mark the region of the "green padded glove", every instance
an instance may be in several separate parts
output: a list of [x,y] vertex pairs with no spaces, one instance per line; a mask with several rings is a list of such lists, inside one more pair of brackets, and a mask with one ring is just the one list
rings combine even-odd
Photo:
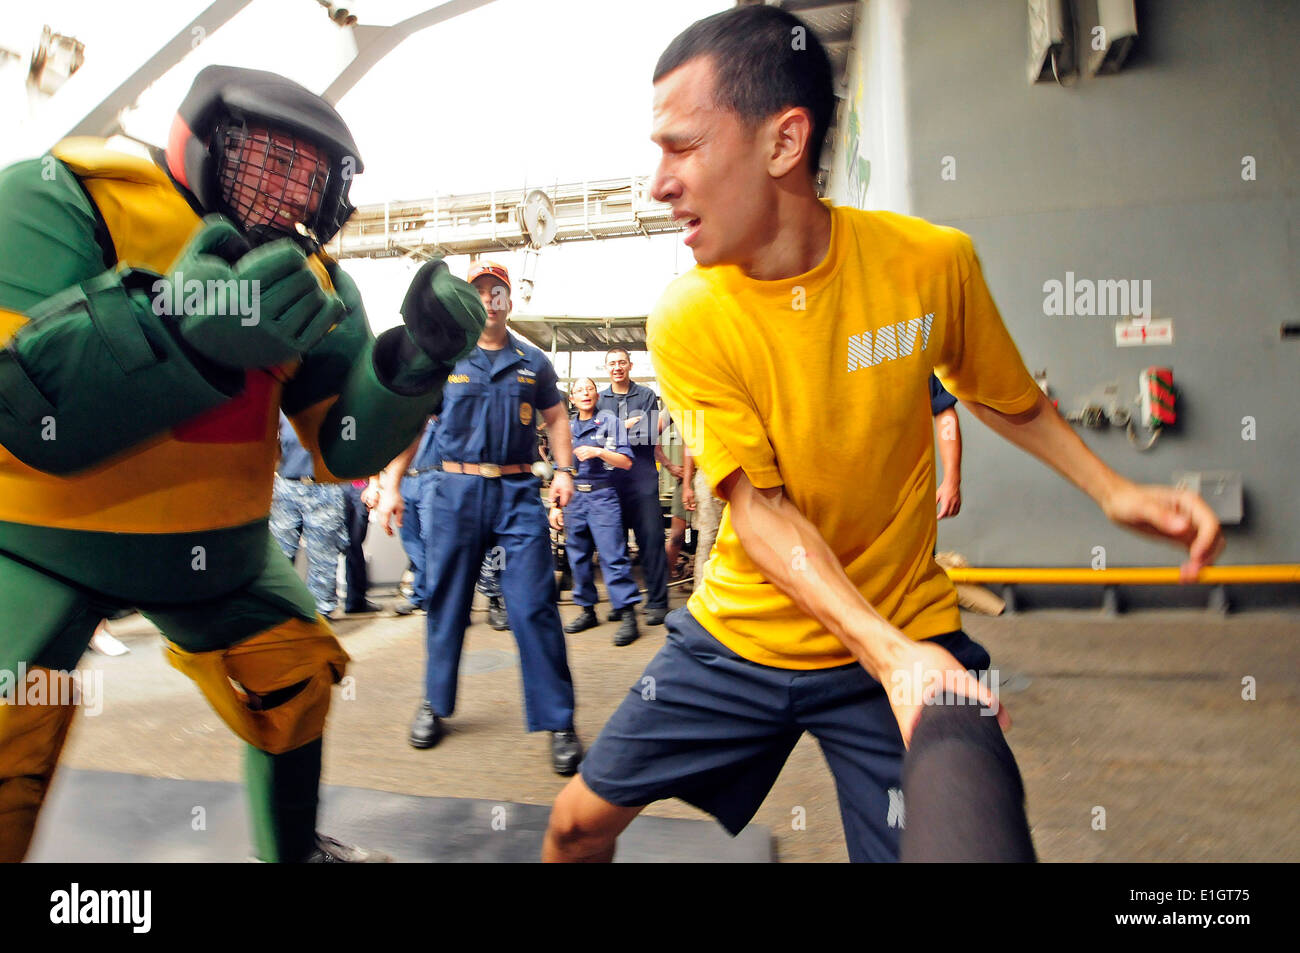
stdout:
[[224,216],[205,217],[202,227],[164,278],[173,283],[169,302],[182,304],[177,326],[186,343],[213,362],[236,368],[266,367],[292,360],[313,347],[346,312],[338,296],[323,289],[307,265],[303,251],[290,239],[279,240],[251,250],[236,228]]
[[483,331],[487,316],[477,291],[468,283],[451,275],[444,260],[437,258],[425,263],[416,273],[401,306],[401,311],[408,335],[424,354],[436,363],[451,366],[471,352]]

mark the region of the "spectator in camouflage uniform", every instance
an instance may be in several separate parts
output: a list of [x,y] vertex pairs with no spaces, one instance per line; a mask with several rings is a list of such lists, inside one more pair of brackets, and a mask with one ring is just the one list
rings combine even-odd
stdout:
[[301,538],[305,545],[308,565],[307,585],[316,602],[317,611],[328,618],[337,606],[337,570],[339,553],[346,549],[348,541],[344,508],[344,489],[339,483],[315,483],[310,453],[305,450],[287,417],[280,413],[281,455],[274,481],[270,521],[271,533],[291,563],[296,556]]

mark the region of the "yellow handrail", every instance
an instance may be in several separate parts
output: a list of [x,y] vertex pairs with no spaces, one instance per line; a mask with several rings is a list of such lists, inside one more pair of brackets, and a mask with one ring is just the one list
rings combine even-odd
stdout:
[[[1090,569],[1086,568],[965,568],[947,568],[948,577],[955,583],[988,584],[1133,585],[1156,585],[1181,583],[1180,570],[1176,567]],[[1194,582],[1198,584],[1231,584],[1300,583],[1300,565],[1292,564],[1267,565],[1213,566],[1201,570]]]

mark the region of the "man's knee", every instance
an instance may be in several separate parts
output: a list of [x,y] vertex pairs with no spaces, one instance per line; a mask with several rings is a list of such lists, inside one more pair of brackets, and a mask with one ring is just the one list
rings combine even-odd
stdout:
[[607,860],[612,858],[614,846],[618,836],[642,808],[638,807],[619,807],[598,797],[578,775],[569,783],[557,798],[552,810],[547,832],[543,859],[548,861]]
[[553,808],[546,836],[546,861],[570,861],[590,859],[605,859],[612,854],[618,836],[601,824],[598,818],[575,809],[573,804],[562,804],[566,795],[562,794]]

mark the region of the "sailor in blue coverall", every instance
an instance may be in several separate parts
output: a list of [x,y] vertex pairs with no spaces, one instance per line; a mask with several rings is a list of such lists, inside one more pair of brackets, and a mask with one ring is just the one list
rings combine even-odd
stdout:
[[[437,418],[431,415],[422,434],[405,453],[390,463],[388,479],[397,483],[399,490],[396,496],[388,495],[386,504],[381,502],[379,520],[391,536],[392,517],[401,509],[397,521],[402,545],[409,561],[413,577],[411,598],[395,606],[396,615],[405,616],[426,608],[427,575],[426,571],[427,549],[436,527],[432,522],[432,507],[441,464],[436,452]],[[484,559],[476,590],[489,596],[489,624],[496,630],[507,630],[509,626],[498,577],[497,565],[500,561],[500,553],[490,551]],[[400,499],[400,508],[394,505]]]
[[552,508],[551,524],[566,531],[566,551],[572,572],[574,601],[583,611],[563,628],[566,633],[574,634],[599,625],[594,609],[598,597],[594,577],[593,552],[599,550],[602,572],[612,607],[621,613],[621,625],[612,641],[619,646],[630,644],[639,637],[634,608],[640,592],[632,576],[619,498],[611,480],[614,470],[628,470],[633,464],[626,431],[618,417],[609,411],[596,409],[597,389],[594,380],[583,377],[572,382],[570,395],[577,412],[570,422],[574,455],[578,462],[574,496],[566,511]]
[[539,479],[531,471],[539,456],[535,414],[542,414],[557,470],[551,489],[552,502],[565,507],[574,493],[568,416],[554,370],[544,352],[508,332],[510,289],[508,273],[500,264],[478,263],[468,275],[489,316],[478,347],[454,366],[443,394],[435,440],[435,455],[442,465],[428,519],[434,530],[428,538],[426,573],[427,605],[427,663],[425,697],[411,726],[410,743],[417,747],[432,747],[443,735],[440,720],[454,712],[460,657],[474,591],[485,554],[500,546],[501,581],[510,627],[519,648],[528,731],[551,731],[553,769],[562,776],[575,773],[583,751],[573,727],[574,693],[555,595],[550,539]]
[[[606,353],[606,366],[610,376],[610,386],[599,393],[598,408],[614,413],[625,425],[633,452],[633,467],[626,471],[616,471],[613,475],[613,484],[618,494],[626,528],[632,530],[635,536],[646,589],[646,624],[662,625],[668,609],[668,573],[663,514],[659,500],[659,482],[656,460],[663,451],[658,451],[659,435],[668,417],[659,413],[656,392],[630,379],[631,361],[626,347],[616,346]],[[609,617],[611,621],[621,618],[622,614],[615,610]]]
[[413,575],[411,600],[396,606],[395,611],[400,615],[409,615],[417,609],[425,609],[425,577],[426,539],[431,529],[429,508],[438,472],[438,462],[435,457],[434,438],[437,422],[431,417],[426,423],[413,458],[401,471],[399,486],[403,510],[400,526],[400,537],[403,548],[408,557]]

